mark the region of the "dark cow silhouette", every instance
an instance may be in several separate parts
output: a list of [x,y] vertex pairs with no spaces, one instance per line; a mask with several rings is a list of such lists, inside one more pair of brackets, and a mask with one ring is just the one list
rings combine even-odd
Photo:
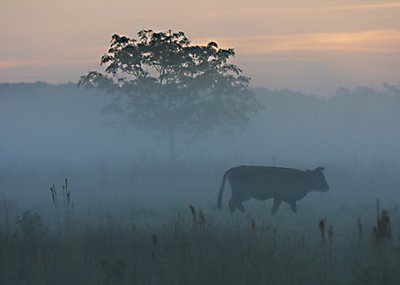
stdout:
[[230,212],[234,212],[237,207],[242,212],[246,211],[241,203],[248,200],[252,197],[259,200],[266,200],[272,198],[274,199],[273,203],[272,214],[276,213],[282,201],[289,204],[293,212],[297,212],[297,207],[296,202],[304,197],[310,191],[327,192],[329,188],[323,173],[324,167],[319,167],[314,170],[301,170],[289,168],[262,166],[247,166],[243,165],[229,169],[225,172],[219,192],[218,197],[218,209],[221,208],[222,195],[227,177],[231,183],[232,196],[229,202],[229,206]]

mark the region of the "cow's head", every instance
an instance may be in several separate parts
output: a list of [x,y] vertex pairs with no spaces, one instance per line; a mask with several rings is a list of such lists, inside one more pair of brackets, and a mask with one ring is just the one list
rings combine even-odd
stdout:
[[320,192],[324,192],[329,191],[329,185],[328,185],[324,175],[323,170],[326,168],[322,167],[318,167],[314,170],[309,172],[312,172],[312,182],[313,190],[319,191]]

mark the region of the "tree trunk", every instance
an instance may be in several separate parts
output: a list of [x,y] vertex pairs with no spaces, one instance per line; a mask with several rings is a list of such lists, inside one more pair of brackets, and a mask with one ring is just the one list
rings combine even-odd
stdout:
[[168,134],[169,142],[169,162],[170,164],[174,164],[180,156],[184,154],[195,142],[199,140],[200,136],[196,135],[195,135],[189,140],[185,142],[180,144],[181,150],[180,148],[177,152],[176,147],[176,133],[175,129],[171,129]]
[[169,163],[172,164],[176,162],[177,154],[176,156],[175,141],[175,131],[173,130],[171,130],[169,134]]

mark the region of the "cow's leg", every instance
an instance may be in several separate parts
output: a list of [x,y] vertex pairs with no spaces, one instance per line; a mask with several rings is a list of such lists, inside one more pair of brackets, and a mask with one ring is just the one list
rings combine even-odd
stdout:
[[245,212],[245,208],[243,206],[242,201],[237,203],[237,207],[241,212]]
[[288,203],[290,206],[293,212],[296,213],[297,211],[297,205],[295,200],[291,200],[293,201],[288,201]]
[[239,199],[237,199],[231,198],[229,202],[229,208],[231,213],[233,213],[237,207],[241,212],[245,212],[245,208],[244,208],[242,203],[243,201]]
[[276,198],[275,198],[273,202],[273,207],[271,213],[272,215],[276,214],[276,213],[278,210],[281,203],[281,200]]
[[248,195],[244,195],[242,194],[241,196],[237,198],[237,205],[238,209],[242,212],[245,212],[245,209],[243,205],[243,202],[246,201],[250,200],[251,197]]
[[[232,194],[232,196],[229,202],[229,204],[230,212],[233,213],[237,207],[241,212],[244,212],[245,210],[242,204],[242,202],[246,200],[246,196],[245,198],[239,189],[235,184],[231,184]],[[250,197],[247,198],[247,199],[248,200]]]
[[229,201],[229,209],[232,214],[235,210],[236,208],[235,200],[234,202],[233,198],[233,196]]

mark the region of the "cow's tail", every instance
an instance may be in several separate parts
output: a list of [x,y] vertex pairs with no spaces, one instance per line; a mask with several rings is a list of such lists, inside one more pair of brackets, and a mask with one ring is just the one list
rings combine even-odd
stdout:
[[230,172],[233,168],[232,168],[228,170],[224,173],[224,174],[221,185],[218,195],[217,204],[218,209],[222,208],[221,207],[222,197],[225,184],[227,176],[228,176]]

